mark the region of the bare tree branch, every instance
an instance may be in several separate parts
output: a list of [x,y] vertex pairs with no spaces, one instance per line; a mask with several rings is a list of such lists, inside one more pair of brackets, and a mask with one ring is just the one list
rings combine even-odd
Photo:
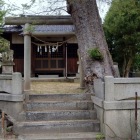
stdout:
[[[35,15],[39,15],[43,14],[44,15],[58,15],[67,14],[66,1],[67,0],[31,0],[27,3],[23,3],[19,5],[18,5],[15,3],[13,3],[9,0],[7,0],[7,3],[6,4],[8,8],[9,13],[7,14],[17,16],[22,14],[23,15],[29,15],[33,14]],[[104,17],[104,14],[107,8],[104,7],[108,7],[104,5],[110,5],[110,4],[112,0],[97,0],[98,5],[100,13],[100,15],[103,15]]]

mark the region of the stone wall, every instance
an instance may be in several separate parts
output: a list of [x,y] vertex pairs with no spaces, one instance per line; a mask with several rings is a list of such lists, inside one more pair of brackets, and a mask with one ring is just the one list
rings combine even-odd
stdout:
[[[135,92],[137,92],[139,98],[140,96],[140,78],[116,78],[109,76],[105,78],[105,82],[103,82],[99,79],[95,80],[94,85],[95,92],[95,96],[91,96],[94,104],[97,111],[97,116],[101,123],[101,131],[105,134],[106,140],[119,140],[117,139],[123,140],[135,138]],[[138,123],[140,126],[140,100],[138,100]]]

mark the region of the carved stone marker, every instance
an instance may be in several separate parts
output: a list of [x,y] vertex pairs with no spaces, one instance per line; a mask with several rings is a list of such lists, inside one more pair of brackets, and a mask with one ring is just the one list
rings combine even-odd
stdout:
[[14,66],[13,58],[13,54],[14,54],[13,50],[8,50],[7,52],[3,52],[2,55],[2,74],[12,74],[13,72],[13,64]]

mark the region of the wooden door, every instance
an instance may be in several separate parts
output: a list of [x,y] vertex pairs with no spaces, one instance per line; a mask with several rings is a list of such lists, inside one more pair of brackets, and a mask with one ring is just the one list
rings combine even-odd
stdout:
[[15,62],[14,68],[14,72],[18,72],[22,73],[23,76],[24,72],[24,45],[22,44],[13,44],[12,43],[11,48],[14,52],[14,64]]
[[78,60],[78,56],[77,52],[78,46],[77,44],[68,44],[67,47],[67,71],[68,69],[67,73],[70,75],[76,74],[78,71],[78,66],[77,62]]
[[57,74],[57,71],[64,71],[65,67],[64,61],[63,50],[63,46],[59,46],[57,50],[54,51],[54,50],[53,46],[48,46],[44,47],[46,46],[39,47],[41,46],[36,46],[34,47],[35,49],[35,71],[39,73],[46,73],[46,74],[50,72],[54,72],[54,73],[56,72]]

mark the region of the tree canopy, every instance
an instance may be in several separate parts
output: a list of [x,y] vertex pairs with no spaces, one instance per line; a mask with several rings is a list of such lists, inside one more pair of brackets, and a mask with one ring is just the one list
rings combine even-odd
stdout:
[[[3,32],[1,27],[3,26],[4,22],[4,18],[7,11],[7,10],[4,9],[4,6],[5,4],[3,0],[0,0],[0,34],[2,34],[2,32]],[[9,49],[9,42],[0,36],[0,53],[5,51]]]
[[113,57],[114,61],[118,62],[121,72],[122,76],[127,77],[128,77],[130,70],[131,67],[135,64],[134,62],[136,55],[138,55],[140,52],[140,1],[138,0],[113,0],[110,8],[105,18],[104,25],[104,29],[105,33],[109,48]]

